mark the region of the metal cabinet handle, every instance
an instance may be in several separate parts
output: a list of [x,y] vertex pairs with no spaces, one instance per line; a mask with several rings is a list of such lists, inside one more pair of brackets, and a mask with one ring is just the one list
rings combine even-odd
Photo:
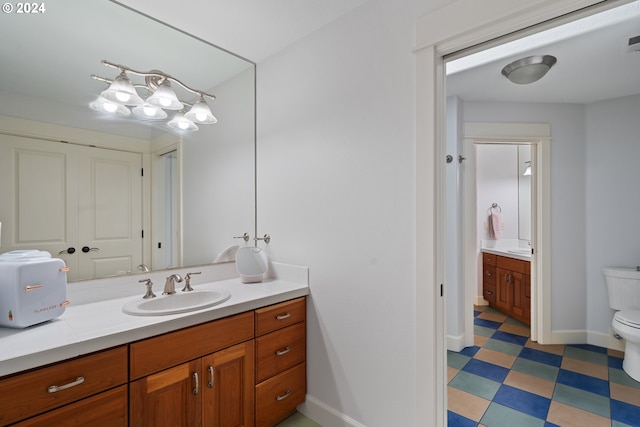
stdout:
[[207,371],[208,369],[209,376],[209,380],[208,385],[207,383],[208,388],[213,388],[214,382],[214,371],[212,366],[208,366]]
[[290,396],[292,392],[290,390],[286,390],[286,391],[283,395],[277,396],[276,395],[276,400],[279,401],[281,401],[285,399]]
[[490,277],[491,275],[492,277],[492,274],[490,270],[487,270],[485,273],[485,275]]
[[278,350],[274,353],[278,356],[281,356],[286,354],[291,351],[291,349],[288,345],[287,347],[281,350]]
[[195,386],[193,390],[193,394],[196,395],[199,393],[199,381],[197,372],[194,372],[193,375]]
[[276,319],[279,320],[283,320],[288,318],[291,317],[291,313],[289,312],[286,313],[277,315],[276,314]]
[[76,380],[70,383],[61,386],[53,385],[48,387],[48,393],[53,393],[67,389],[78,385],[83,383],[85,380],[85,378],[81,376],[76,378]]
[[491,291],[486,291],[486,294],[491,295],[494,293]]

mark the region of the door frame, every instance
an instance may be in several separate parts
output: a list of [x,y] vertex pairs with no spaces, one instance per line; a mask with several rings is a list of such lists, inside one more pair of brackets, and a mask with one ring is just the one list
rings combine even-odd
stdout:
[[457,0],[418,19],[416,23],[416,43],[414,51],[416,64],[416,126],[415,219],[416,233],[415,246],[415,307],[416,335],[415,339],[416,363],[416,425],[445,426],[447,410],[446,351],[444,282],[445,272],[445,199],[446,185],[444,160],[446,153],[445,56],[464,51],[479,50],[523,36],[523,31],[532,33],[633,1],[629,0],[508,0]]
[[474,333],[473,322],[473,307],[477,297],[477,284],[480,279],[479,270],[480,263],[479,259],[476,200],[476,158],[474,146],[479,143],[506,144],[523,144],[530,145],[532,149],[532,167],[534,171],[532,183],[532,234],[531,242],[535,252],[532,256],[531,287],[531,339],[542,344],[551,344],[551,290],[550,257],[551,251],[550,238],[550,154],[551,130],[549,124],[523,123],[482,123],[466,122],[464,126],[463,154],[467,162],[463,170],[464,188],[463,208],[464,214],[464,230],[463,234],[464,246],[464,281],[465,285],[464,322],[464,346],[473,346]]

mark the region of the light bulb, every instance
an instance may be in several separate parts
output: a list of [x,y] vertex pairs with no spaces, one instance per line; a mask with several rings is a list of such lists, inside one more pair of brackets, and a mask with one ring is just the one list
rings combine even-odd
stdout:
[[118,106],[116,104],[109,102],[104,102],[103,105],[104,110],[107,112],[113,113],[114,112],[118,109]]
[[143,108],[143,112],[145,116],[147,116],[152,117],[156,115],[157,111],[157,109],[149,106],[144,106]]
[[131,98],[131,95],[123,92],[117,92],[116,91],[115,96],[120,102],[124,103],[128,102]]

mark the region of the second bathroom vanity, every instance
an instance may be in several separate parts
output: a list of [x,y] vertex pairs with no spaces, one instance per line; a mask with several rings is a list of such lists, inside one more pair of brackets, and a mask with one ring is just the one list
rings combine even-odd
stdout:
[[490,249],[484,248],[482,253],[483,265],[483,298],[489,302],[489,306],[530,326],[531,318],[531,301],[530,260],[526,260],[529,256],[522,252],[512,253],[506,250]]

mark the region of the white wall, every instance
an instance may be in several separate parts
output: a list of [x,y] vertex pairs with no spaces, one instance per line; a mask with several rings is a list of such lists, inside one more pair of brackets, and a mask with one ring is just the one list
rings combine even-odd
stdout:
[[254,224],[254,128],[253,124],[254,98],[253,94],[254,72],[250,69],[212,89],[217,99],[209,103],[219,122],[211,125],[199,125],[200,129],[196,132],[185,135],[183,145],[183,222],[184,266],[210,263],[228,246],[244,244],[242,240],[232,238],[247,232],[253,236]]
[[270,254],[279,261],[310,266],[311,293],[308,324],[308,406],[326,405],[339,416],[317,419],[325,427],[342,425],[338,418],[356,420],[349,425],[365,425],[369,427],[408,426],[416,425],[415,295],[415,229],[414,162],[415,140],[415,63],[413,53],[415,19],[425,12],[422,1],[371,0],[362,7],[271,58],[258,64],[258,232],[271,234]]
[[494,202],[500,207],[493,212],[500,212],[502,221],[499,239],[518,239],[518,150],[516,145],[491,144],[480,144],[475,146],[476,154],[476,205],[477,218],[478,242],[483,239],[492,239],[488,225],[490,209]]
[[552,331],[584,331],[586,327],[586,298],[585,285],[586,281],[585,236],[587,214],[585,208],[586,186],[586,167],[585,106],[573,104],[544,104],[522,103],[464,102],[464,120],[471,122],[549,123],[551,127],[551,263],[552,294],[551,299]]
[[586,244],[587,328],[591,331],[609,333],[613,312],[608,307],[606,288],[601,268],[613,266],[625,266],[632,267],[640,264],[640,142],[640,95],[594,103],[586,107],[586,173]]
[[448,97],[447,102],[447,154],[452,156],[453,160],[446,167],[446,266],[446,275],[445,282],[447,310],[447,334],[449,338],[448,348],[453,349],[459,348],[463,345],[462,340],[464,332],[464,316],[459,316],[458,313],[463,313],[465,305],[465,290],[463,276],[463,217],[461,209],[464,191],[461,173],[461,164],[458,158],[463,152],[463,122],[457,118],[462,117],[463,105],[462,101],[455,97]]

